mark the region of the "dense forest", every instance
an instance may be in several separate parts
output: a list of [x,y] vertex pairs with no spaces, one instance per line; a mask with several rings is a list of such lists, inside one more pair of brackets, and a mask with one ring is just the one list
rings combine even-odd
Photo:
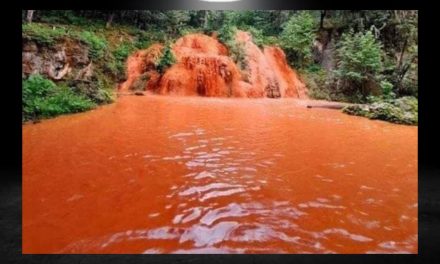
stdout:
[[242,48],[233,39],[235,32],[241,30],[249,32],[258,46],[275,45],[283,49],[292,68],[296,69],[307,86],[310,98],[353,103],[344,109],[346,113],[366,116],[373,119],[382,119],[405,124],[417,124],[418,70],[418,12],[409,10],[382,10],[378,11],[340,10],[318,10],[308,11],[290,10],[258,11],[178,11],[130,10],[114,11],[110,10],[96,11],[60,11],[22,10],[23,57],[31,60],[35,52],[56,53],[59,42],[73,41],[88,50],[87,54],[77,54],[73,57],[77,64],[80,60],[85,65],[94,61],[94,71],[78,71],[77,75],[86,74],[90,75],[89,81],[82,81],[77,78],[64,78],[62,65],[55,69],[53,75],[27,69],[23,61],[23,120],[30,120],[90,109],[99,104],[108,103],[114,100],[113,91],[117,84],[125,79],[125,63],[128,56],[137,50],[144,49],[155,43],[163,43],[166,47],[157,62],[157,69],[162,72],[174,63],[169,47],[178,37],[197,32],[216,37],[228,47],[231,56],[237,64],[245,64]]

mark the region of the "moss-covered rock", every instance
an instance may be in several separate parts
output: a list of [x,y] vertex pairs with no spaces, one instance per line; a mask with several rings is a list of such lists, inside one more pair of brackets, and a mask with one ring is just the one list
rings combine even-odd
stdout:
[[381,101],[377,101],[370,104],[359,105],[352,105],[345,107],[342,111],[348,114],[367,117],[367,118],[388,121],[394,123],[412,125],[418,125],[418,102],[417,98],[413,97],[401,97],[403,98],[385,100]]

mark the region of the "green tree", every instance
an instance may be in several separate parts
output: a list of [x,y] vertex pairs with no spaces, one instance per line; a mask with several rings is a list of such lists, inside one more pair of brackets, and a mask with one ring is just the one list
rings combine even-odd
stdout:
[[301,11],[292,16],[286,23],[281,34],[281,42],[282,46],[286,51],[288,56],[291,61],[300,66],[304,66],[308,65],[311,61],[312,55],[311,51],[313,42],[316,36],[317,21],[313,17],[310,12],[305,11]]
[[355,90],[352,92],[360,92],[365,98],[369,92],[365,86],[368,81],[377,81],[377,76],[380,72],[382,68],[382,44],[376,40],[371,31],[355,33],[351,32],[343,34],[342,38],[339,43],[339,46],[337,50],[338,60],[337,70],[335,72],[337,77],[341,78],[343,84],[343,88],[350,88]]

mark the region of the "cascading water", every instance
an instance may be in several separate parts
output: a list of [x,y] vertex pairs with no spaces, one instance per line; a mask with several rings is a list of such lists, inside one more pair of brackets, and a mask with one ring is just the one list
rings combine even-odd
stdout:
[[242,31],[238,31],[235,38],[236,43],[242,47],[243,63],[242,70],[228,55],[228,49],[214,37],[201,34],[189,34],[177,40],[172,47],[172,51],[177,61],[161,76],[154,69],[154,61],[160,56],[161,46],[157,44],[145,50],[136,52],[127,61],[127,81],[121,85],[120,91],[129,91],[138,78],[149,78],[143,89],[164,95],[170,95],[220,97],[248,97],[255,98],[264,97],[275,98],[284,97],[307,98],[307,89],[296,73],[287,63],[284,52],[278,47],[266,47],[262,50],[252,42],[251,34]]

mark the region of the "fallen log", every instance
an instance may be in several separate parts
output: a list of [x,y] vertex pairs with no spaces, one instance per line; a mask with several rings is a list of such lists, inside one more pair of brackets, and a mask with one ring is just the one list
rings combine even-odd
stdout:
[[120,96],[131,96],[135,95],[137,96],[141,96],[145,95],[145,93],[140,91],[135,91],[137,92],[118,92],[117,94],[118,98]]
[[339,110],[349,105],[350,104],[318,104],[312,105],[314,104],[309,104],[308,103],[307,108],[320,108],[335,109]]

